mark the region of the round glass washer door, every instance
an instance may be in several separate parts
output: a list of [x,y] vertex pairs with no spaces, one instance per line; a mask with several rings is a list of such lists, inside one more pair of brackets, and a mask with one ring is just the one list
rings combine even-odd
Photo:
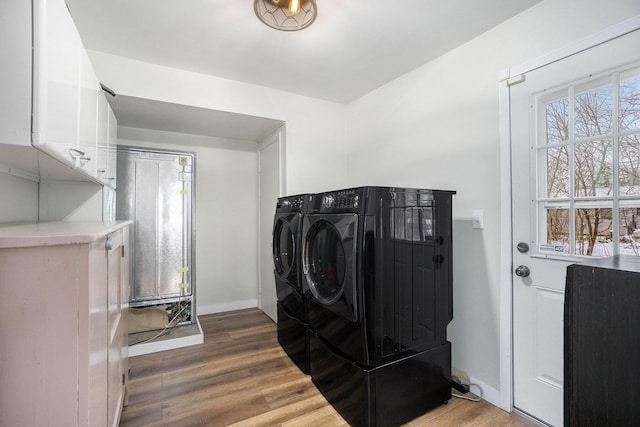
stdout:
[[315,297],[323,304],[333,304],[342,294],[344,289],[346,264],[345,251],[340,235],[334,226],[325,220],[315,223],[308,235],[305,250],[304,266],[310,290]]
[[295,260],[296,246],[295,237],[288,222],[284,219],[280,218],[276,223],[273,233],[273,255],[275,271],[280,278],[285,278],[289,276],[295,264]]

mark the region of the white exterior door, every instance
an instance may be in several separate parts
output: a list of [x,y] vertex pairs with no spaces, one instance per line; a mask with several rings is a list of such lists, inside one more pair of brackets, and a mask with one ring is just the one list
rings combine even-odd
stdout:
[[563,425],[563,327],[566,266],[593,256],[605,256],[621,253],[639,255],[640,245],[634,238],[634,231],[640,229],[640,65],[640,30],[527,73],[522,81],[516,78],[510,87],[513,238],[513,403],[515,408],[554,426]]
[[268,138],[261,146],[259,151],[260,211],[259,277],[260,288],[259,297],[259,307],[272,319],[277,322],[277,297],[275,283],[272,244],[272,238],[273,222],[277,200],[280,195],[280,169],[281,131],[277,132],[272,138]]

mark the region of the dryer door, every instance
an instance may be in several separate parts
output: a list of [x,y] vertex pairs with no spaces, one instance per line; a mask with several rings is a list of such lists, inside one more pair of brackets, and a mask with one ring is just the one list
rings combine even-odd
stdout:
[[357,214],[335,214],[333,215],[308,215],[305,219],[303,232],[305,236],[303,252],[303,271],[309,291],[321,306],[346,318],[353,322],[357,320],[355,277],[356,262],[355,257],[355,247],[357,228]]

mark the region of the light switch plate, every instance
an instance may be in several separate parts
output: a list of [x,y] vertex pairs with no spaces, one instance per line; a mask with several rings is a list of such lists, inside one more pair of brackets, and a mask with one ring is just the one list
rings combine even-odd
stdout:
[[479,209],[481,210],[472,210],[471,216],[472,222],[472,228],[475,229],[484,229],[484,225],[483,210]]

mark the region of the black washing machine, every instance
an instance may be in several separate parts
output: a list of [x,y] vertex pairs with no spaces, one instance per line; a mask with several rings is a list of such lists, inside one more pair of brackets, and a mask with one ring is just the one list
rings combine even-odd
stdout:
[[378,187],[361,187],[324,193],[310,197],[308,211],[303,220],[303,251],[304,295],[307,303],[311,336],[310,373],[317,387],[351,425],[381,426],[401,424],[450,399],[450,346],[445,331],[452,318],[452,226],[451,217],[452,191]]
[[278,318],[277,331],[279,343],[292,360],[305,374],[309,374],[309,330],[307,309],[302,290],[301,261],[301,244],[302,218],[306,212],[307,200],[306,194],[278,198],[274,220],[272,247],[273,251],[274,271],[277,296],[277,314]]

